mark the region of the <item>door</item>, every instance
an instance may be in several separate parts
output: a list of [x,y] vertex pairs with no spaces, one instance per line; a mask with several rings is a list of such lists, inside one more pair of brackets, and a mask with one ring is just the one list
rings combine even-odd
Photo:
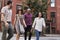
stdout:
[[51,30],[52,32],[51,33],[55,34],[56,32],[56,18],[55,13],[57,12],[51,12]]

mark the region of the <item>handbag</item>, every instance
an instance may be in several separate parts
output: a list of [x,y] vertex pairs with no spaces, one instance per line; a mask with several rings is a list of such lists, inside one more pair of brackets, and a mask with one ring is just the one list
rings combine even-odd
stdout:
[[24,33],[25,31],[23,25],[20,25],[20,33]]
[[18,21],[20,22],[18,23],[20,27],[20,33],[24,33],[25,32],[23,24],[22,25],[20,18]]

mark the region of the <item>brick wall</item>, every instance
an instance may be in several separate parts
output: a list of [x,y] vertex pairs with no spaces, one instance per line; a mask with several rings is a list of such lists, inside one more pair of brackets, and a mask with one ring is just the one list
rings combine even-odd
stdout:
[[56,12],[57,10],[56,15],[56,22],[57,26],[56,30],[60,33],[60,0],[56,0]]

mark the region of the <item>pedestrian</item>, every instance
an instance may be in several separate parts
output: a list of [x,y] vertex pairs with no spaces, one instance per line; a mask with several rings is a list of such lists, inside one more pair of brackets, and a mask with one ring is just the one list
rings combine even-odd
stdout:
[[45,26],[45,21],[43,17],[42,19],[42,13],[40,11],[37,15],[37,16],[34,20],[32,27],[33,29],[31,30],[35,29],[36,40],[40,40],[39,39],[40,34],[41,36],[42,28],[45,28],[46,24]]
[[21,9],[17,11],[15,22],[16,23],[15,26],[17,34],[16,35],[16,40],[20,40],[19,39],[21,32],[22,26],[23,28],[27,26],[26,25],[23,14],[23,11]]
[[[26,11],[24,15],[25,19],[25,20],[27,27],[25,27],[25,35],[24,33],[25,38],[24,36],[25,40],[27,40],[27,34],[29,37],[28,40],[31,40],[31,35],[32,35],[31,31],[32,25],[32,15],[30,7],[29,9],[28,7],[27,12]],[[27,33],[29,32],[29,35]]]
[[[12,1],[8,1],[6,6],[1,9],[1,18],[2,30],[2,40],[9,40],[13,37],[13,33],[12,20]],[[6,38],[7,35],[6,35],[8,32],[8,37]]]

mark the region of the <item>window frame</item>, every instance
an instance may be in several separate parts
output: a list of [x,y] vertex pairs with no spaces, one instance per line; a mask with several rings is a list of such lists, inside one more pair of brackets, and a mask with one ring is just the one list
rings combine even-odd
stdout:
[[51,7],[55,7],[56,5],[54,4],[56,4],[55,0],[50,0],[51,4],[50,5]]

